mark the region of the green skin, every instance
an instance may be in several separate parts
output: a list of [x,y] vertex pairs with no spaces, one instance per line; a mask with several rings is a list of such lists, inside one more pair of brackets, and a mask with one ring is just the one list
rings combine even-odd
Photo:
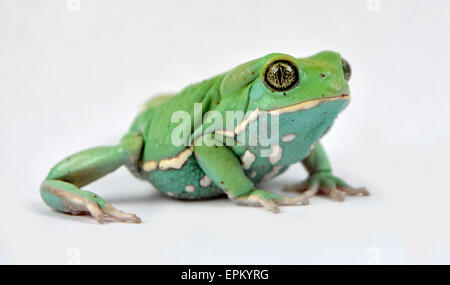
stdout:
[[[349,103],[349,89],[347,81],[350,75],[349,65],[337,52],[325,51],[306,58],[297,58],[284,54],[270,54],[238,66],[230,71],[196,84],[191,85],[176,94],[160,96],[149,101],[117,146],[96,147],[79,152],[66,158],[53,167],[40,188],[41,197],[47,205],[58,211],[73,214],[92,214],[100,224],[106,215],[119,221],[137,223],[141,221],[136,215],[122,212],[95,194],[80,188],[112,172],[124,164],[135,176],[147,180],[161,192],[171,197],[182,199],[199,199],[225,195],[231,200],[241,205],[262,206],[275,213],[279,212],[278,205],[299,205],[308,203],[308,198],[322,192],[339,201],[343,200],[344,193],[351,195],[369,195],[365,188],[352,188],[344,181],[332,175],[331,165],[319,140],[328,130],[336,117]],[[278,112],[280,140],[276,146],[248,145],[249,127],[244,123],[251,115],[261,111]],[[256,183],[278,176],[291,165],[301,162],[309,172],[309,177],[306,181],[285,187],[284,190],[302,192],[296,197],[290,198],[256,188]],[[278,91],[268,86],[265,81],[265,73],[270,64],[279,60],[289,61],[298,69],[298,84],[288,90]],[[202,114],[215,110],[225,117],[226,111],[241,111],[246,114],[244,118],[237,118],[232,126],[216,125],[204,118],[199,121],[194,114],[194,103],[201,103]],[[181,129],[190,135],[185,145],[177,146],[172,143],[172,132]],[[172,115],[177,111],[186,111],[193,123],[183,125],[173,121]],[[227,129],[226,139],[233,141],[234,145],[222,145],[216,143]],[[261,155],[263,150],[274,151],[270,157]]]

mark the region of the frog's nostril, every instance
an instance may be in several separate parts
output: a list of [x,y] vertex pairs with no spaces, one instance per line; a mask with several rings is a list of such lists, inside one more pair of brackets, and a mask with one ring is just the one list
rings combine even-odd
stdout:
[[348,81],[349,81],[349,80],[351,76],[351,67],[347,60],[346,60],[343,58],[341,59],[343,71],[345,80]]

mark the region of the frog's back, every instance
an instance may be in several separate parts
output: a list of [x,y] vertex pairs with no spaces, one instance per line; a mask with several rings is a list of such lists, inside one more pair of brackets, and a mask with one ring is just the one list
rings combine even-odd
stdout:
[[201,103],[203,113],[209,110],[212,104],[219,104],[219,88],[224,75],[222,74],[199,83],[191,85],[173,95],[164,95],[156,97],[145,104],[145,108],[133,123],[131,129],[142,132],[144,137],[144,146],[141,158],[141,176],[150,182],[160,191],[177,198],[193,199],[217,196],[223,192],[211,182],[201,169],[196,161],[191,148],[187,146],[187,141],[181,145],[177,146],[172,141],[173,130],[181,125],[177,118],[172,124],[172,116],[177,112],[183,112],[184,116],[188,114],[191,124],[186,126],[187,138],[192,134],[194,123],[194,103]]
[[220,83],[223,76],[217,76],[196,84],[190,85],[178,93],[171,95],[164,95],[156,97],[147,103],[146,108],[136,119],[132,126],[132,130],[137,130],[143,133],[145,140],[144,152],[142,157],[144,161],[152,160],[159,161],[163,159],[175,156],[186,148],[186,142],[180,146],[175,146],[172,140],[172,132],[180,124],[171,122],[173,115],[177,112],[181,112],[184,114],[188,114],[191,122],[191,128],[187,127],[191,134],[194,122],[194,103],[202,103],[203,111],[208,109],[210,105],[218,100]]

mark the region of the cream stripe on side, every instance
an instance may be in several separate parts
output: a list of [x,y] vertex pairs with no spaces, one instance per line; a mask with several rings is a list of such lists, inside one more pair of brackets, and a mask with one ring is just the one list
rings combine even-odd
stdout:
[[182,167],[190,157],[193,153],[193,146],[190,146],[190,147],[184,150],[174,157],[163,159],[158,163],[157,161],[153,160],[141,163],[141,167],[145,170],[143,171],[149,172],[154,170],[158,168],[162,170],[175,169],[181,169]]

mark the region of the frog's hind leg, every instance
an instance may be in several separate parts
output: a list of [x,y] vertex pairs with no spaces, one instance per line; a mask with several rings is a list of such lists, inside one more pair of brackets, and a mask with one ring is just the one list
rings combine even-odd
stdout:
[[79,189],[82,187],[114,171],[124,164],[133,169],[137,164],[141,153],[143,143],[143,139],[140,133],[136,132],[131,132],[123,137],[119,145],[115,146],[107,146],[91,148],[77,153],[66,158],[57,164],[50,172],[47,177],[43,182],[40,188],[41,197],[48,206],[58,211],[75,215],[90,214],[95,217],[99,223],[103,223],[105,216],[109,216],[121,222],[129,222],[138,223],[142,220],[135,215],[125,213],[115,208],[110,204],[106,202],[99,196],[94,193]]

